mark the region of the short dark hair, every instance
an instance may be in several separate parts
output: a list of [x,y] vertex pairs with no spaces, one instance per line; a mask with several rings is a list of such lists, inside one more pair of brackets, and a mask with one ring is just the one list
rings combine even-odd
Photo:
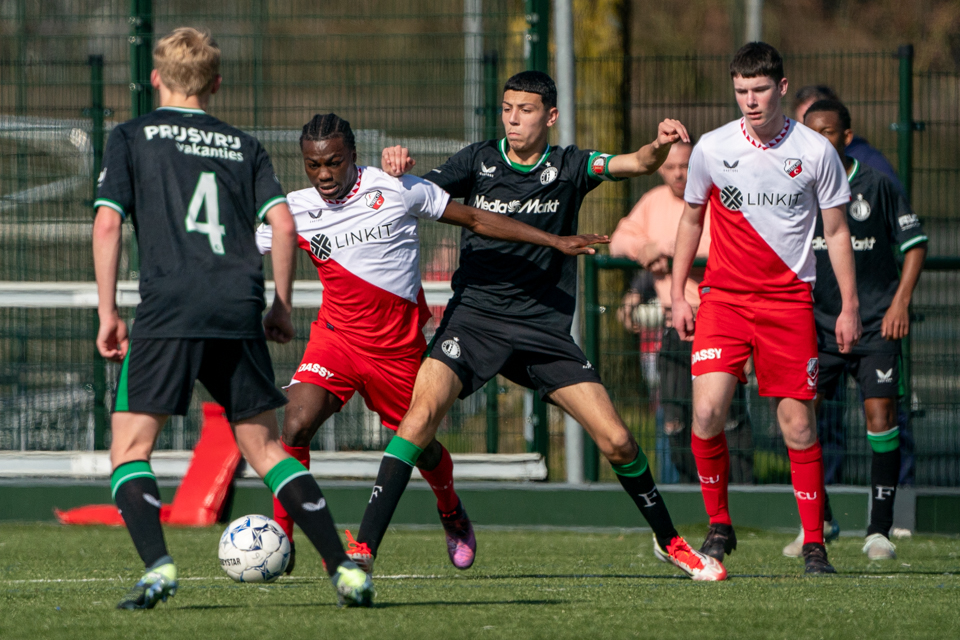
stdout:
[[742,46],[736,53],[730,65],[730,73],[732,78],[739,76],[743,78],[752,78],[764,76],[771,77],[776,83],[782,80],[784,76],[782,57],[774,47],[764,42],[751,42]]
[[822,100],[826,100],[839,101],[839,96],[831,87],[821,84],[816,85],[808,85],[800,88],[795,94],[793,102],[793,109],[795,110],[802,104],[811,100],[817,101]]
[[338,137],[342,137],[345,145],[351,150],[356,151],[355,137],[349,122],[332,113],[326,114],[317,114],[303,127],[300,139],[301,147],[304,141],[316,142]]
[[815,101],[804,114],[804,119],[811,114],[817,112],[833,112],[838,115],[843,130],[850,130],[852,125],[850,113],[843,103],[837,100],[824,99]]
[[541,96],[542,102],[546,109],[557,107],[557,90],[554,81],[548,74],[538,71],[524,71],[514,75],[508,79],[504,86],[504,91],[517,91],[537,94]]

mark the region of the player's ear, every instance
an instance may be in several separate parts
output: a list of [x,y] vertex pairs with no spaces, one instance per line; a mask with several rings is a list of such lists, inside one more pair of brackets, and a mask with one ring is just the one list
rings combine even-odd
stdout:
[[844,145],[849,146],[853,140],[854,134],[851,128],[844,131]]
[[150,78],[151,86],[155,89],[159,91],[163,83],[160,77],[159,71],[157,69],[153,69],[150,74]]
[[217,93],[221,85],[222,81],[222,77],[219,73],[215,78],[211,86],[209,93],[211,95]]
[[551,107],[547,112],[546,126],[550,127],[554,125],[558,119],[559,113],[557,107]]
[[788,82],[787,78],[783,78],[779,81],[778,85],[779,95],[784,98],[787,94],[788,88]]
[[353,164],[356,164],[358,157],[358,155],[356,149],[351,150],[351,160]]

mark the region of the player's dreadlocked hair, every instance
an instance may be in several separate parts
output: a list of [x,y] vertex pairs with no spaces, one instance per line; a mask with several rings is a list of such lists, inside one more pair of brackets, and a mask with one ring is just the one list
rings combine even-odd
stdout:
[[751,42],[742,46],[736,53],[730,65],[730,74],[732,78],[740,77],[745,78],[752,78],[766,76],[771,78],[778,83],[783,79],[784,75],[782,57],[774,47],[764,42]]
[[326,114],[317,114],[303,127],[300,141],[301,147],[304,141],[318,142],[339,136],[343,138],[344,144],[351,150],[356,151],[355,137],[349,122],[332,113]]
[[807,115],[819,112],[835,112],[839,118],[843,130],[847,130],[851,129],[852,125],[850,113],[843,103],[837,100],[832,100],[827,99],[815,101],[805,112],[804,119]]

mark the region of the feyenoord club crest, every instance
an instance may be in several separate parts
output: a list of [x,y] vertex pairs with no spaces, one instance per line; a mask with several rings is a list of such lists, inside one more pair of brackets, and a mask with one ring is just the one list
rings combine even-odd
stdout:
[[317,234],[311,239],[310,246],[311,253],[320,261],[325,261],[330,257],[332,250],[331,242],[328,237],[323,234]]
[[452,359],[456,359],[460,357],[461,353],[461,349],[458,342],[458,338],[452,338],[444,341],[441,346],[442,349],[445,354]]
[[559,172],[556,167],[550,166],[543,170],[540,176],[540,181],[542,185],[546,185],[554,181],[557,177]]
[[857,194],[857,199],[850,204],[849,211],[851,217],[857,221],[864,221],[868,219],[871,213],[871,208],[868,202],[863,199],[863,194]]
[[801,159],[792,158],[786,160],[784,165],[784,169],[792,179],[798,176],[803,172]]
[[741,192],[735,187],[731,185],[727,185],[720,193],[720,199],[723,206],[732,211],[738,211],[741,207],[743,203],[743,198]]
[[384,198],[380,189],[372,192],[365,194],[365,202],[367,206],[375,210],[377,210],[381,207],[384,202]]
[[593,162],[591,166],[591,171],[596,175],[603,175],[606,161],[606,156],[598,156]]

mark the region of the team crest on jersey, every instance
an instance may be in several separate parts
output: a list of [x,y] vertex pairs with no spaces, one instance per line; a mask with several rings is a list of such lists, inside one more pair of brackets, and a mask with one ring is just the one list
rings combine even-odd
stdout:
[[795,178],[803,172],[802,163],[801,159],[791,158],[785,161],[784,166],[784,170],[791,178]]
[[734,186],[728,184],[720,193],[720,199],[723,206],[732,211],[739,211],[743,203],[743,197],[741,192]]
[[441,345],[442,350],[446,355],[452,359],[458,359],[461,354],[461,349],[457,338],[453,338],[444,341]]
[[311,253],[320,261],[326,261],[330,256],[332,252],[332,246],[329,238],[323,234],[317,234],[311,239],[310,246]]
[[850,204],[849,209],[849,214],[853,219],[861,222],[867,220],[871,213],[871,208],[868,202],[864,199],[863,194],[857,194],[857,199]]
[[542,185],[546,185],[554,181],[557,177],[559,173],[558,168],[551,166],[546,167],[540,175],[540,181]]
[[377,190],[372,192],[365,194],[365,202],[367,206],[377,211],[383,205],[385,200],[381,191]]

